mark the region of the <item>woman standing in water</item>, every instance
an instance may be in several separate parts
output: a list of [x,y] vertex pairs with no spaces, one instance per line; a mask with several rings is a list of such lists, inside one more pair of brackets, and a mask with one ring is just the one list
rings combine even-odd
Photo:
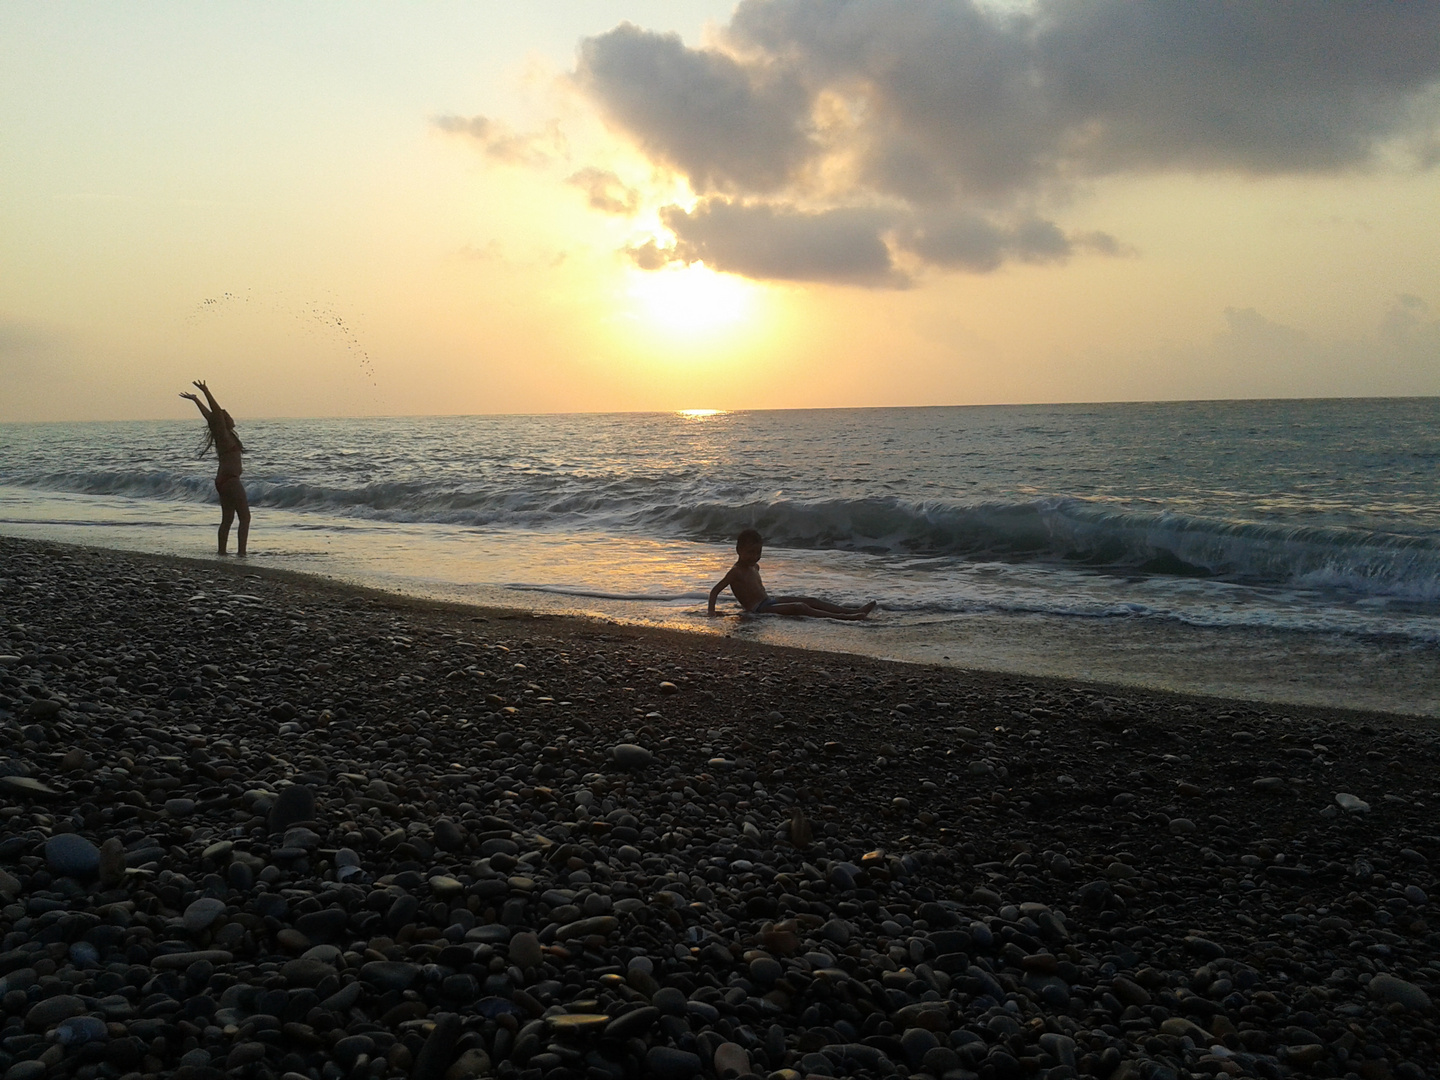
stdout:
[[208,424],[208,434],[198,456],[203,456],[213,445],[219,458],[215,485],[222,508],[222,518],[218,532],[218,553],[225,556],[231,523],[238,515],[237,556],[246,556],[250,514],[245,489],[241,481],[243,445],[235,432],[233,418],[214,398],[204,381],[195,381],[194,385],[205,395],[209,408],[195,394],[186,392],[179,395],[194,402]]

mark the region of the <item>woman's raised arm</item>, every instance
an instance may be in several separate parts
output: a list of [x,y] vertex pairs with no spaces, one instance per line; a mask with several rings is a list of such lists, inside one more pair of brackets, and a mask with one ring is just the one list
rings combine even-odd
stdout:
[[192,383],[201,390],[208,402],[212,411],[219,412],[221,408],[206,384],[203,380],[197,380]]
[[[187,392],[182,392],[179,396],[185,399],[192,400],[208,423],[211,418],[211,413],[195,394]],[[212,405],[214,404],[212,398]]]

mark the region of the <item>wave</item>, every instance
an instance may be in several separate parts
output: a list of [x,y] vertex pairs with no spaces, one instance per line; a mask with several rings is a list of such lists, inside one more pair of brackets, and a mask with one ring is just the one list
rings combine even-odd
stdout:
[[742,528],[756,527],[773,546],[960,558],[972,561],[1045,562],[1131,573],[1221,579],[1240,583],[1337,590],[1425,602],[1440,600],[1440,545],[1432,538],[1332,526],[1322,527],[1207,518],[1171,512],[1116,509],[1113,504],[1072,498],[1050,498],[1010,503],[914,503],[891,498],[797,502],[759,502],[736,506],[713,504],[675,512],[675,523],[687,532],[710,539],[732,536]]
[[[255,475],[245,477],[252,505],[352,520],[428,523],[475,528],[595,531],[728,544],[742,528],[757,528],[771,547],[839,550],[878,555],[1073,566],[1124,574],[1192,577],[1429,603],[1440,601],[1440,543],[1429,534],[1409,535],[1334,525],[1312,526],[1198,516],[1163,510],[1137,510],[1104,500],[1061,497],[967,503],[910,500],[889,496],[803,499],[755,498],[685,478],[603,474],[581,476],[549,474],[506,477],[462,487],[426,479],[399,480],[344,487]],[[141,469],[52,471],[28,477],[0,477],[0,481],[35,488],[147,500],[216,501],[209,477]]]

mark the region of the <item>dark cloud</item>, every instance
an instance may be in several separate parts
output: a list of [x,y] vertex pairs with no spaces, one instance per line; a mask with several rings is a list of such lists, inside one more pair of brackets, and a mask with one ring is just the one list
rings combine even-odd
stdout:
[[634,213],[639,204],[639,192],[627,185],[613,172],[593,167],[587,167],[568,177],[567,182],[585,191],[589,205],[594,209],[610,214],[625,215]]
[[527,133],[516,132],[501,122],[482,116],[466,117],[447,115],[434,118],[433,126],[446,133],[473,139],[488,157],[505,163],[521,165],[545,165],[558,158],[564,158],[566,151],[565,140],[557,124],[551,123],[543,132]]
[[950,212],[926,218],[904,242],[906,248],[932,264],[978,272],[992,271],[1011,258],[1030,263],[1063,262],[1072,255],[1075,245],[1053,222],[1037,218],[1027,218],[1007,227],[974,213]]
[[765,63],[746,64],[719,51],[688,49],[677,35],[650,33],[628,23],[581,43],[576,79],[611,122],[634,138],[651,156],[685,174],[696,191],[770,191],[782,187],[810,150],[804,131],[811,105],[808,93],[789,76]]
[[703,200],[689,213],[676,205],[662,210],[662,223],[676,235],[674,258],[685,263],[703,261],[710,269],[762,279],[820,281],[873,286],[903,287],[910,282],[893,264],[891,254],[881,234],[889,227],[886,218],[876,211],[843,208],[811,213],[764,204],[747,205],[718,198]]
[[[1023,211],[1081,180],[1123,172],[1224,170],[1253,175],[1328,173],[1370,166],[1388,148],[1405,147],[1422,168],[1436,159],[1440,82],[1440,3],[1169,0],[1046,0],[1014,9],[967,0],[744,0],[715,48],[687,48],[677,36],[651,33],[628,24],[582,43],[575,79],[605,116],[652,160],[683,173],[698,196],[724,196],[684,224],[733,264],[828,268],[817,232],[837,228],[835,250],[874,270],[887,227],[917,256],[941,266],[987,271],[1009,260],[1060,261],[1077,251],[1124,255],[1126,245],[1105,233],[1067,237],[1058,226]],[[788,261],[754,223],[767,216],[807,247]],[[859,238],[865,203],[880,208],[886,225]],[[721,221],[742,231],[730,242],[718,235]],[[743,238],[764,248],[748,258],[737,247]]]

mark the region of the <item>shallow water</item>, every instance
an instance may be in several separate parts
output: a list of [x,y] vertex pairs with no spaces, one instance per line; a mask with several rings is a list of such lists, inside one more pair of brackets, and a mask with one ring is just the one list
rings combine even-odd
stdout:
[[[1431,399],[779,412],[244,422],[247,486],[254,509],[253,560],[422,595],[561,611],[876,655],[1241,696],[1440,714],[1440,597],[1439,402]],[[214,548],[213,460],[197,461],[195,423],[0,425],[0,532],[134,549],[203,556]],[[861,626],[703,616],[706,591],[732,561],[733,534],[752,525],[768,537],[763,569],[771,590],[881,601],[880,618]]]

